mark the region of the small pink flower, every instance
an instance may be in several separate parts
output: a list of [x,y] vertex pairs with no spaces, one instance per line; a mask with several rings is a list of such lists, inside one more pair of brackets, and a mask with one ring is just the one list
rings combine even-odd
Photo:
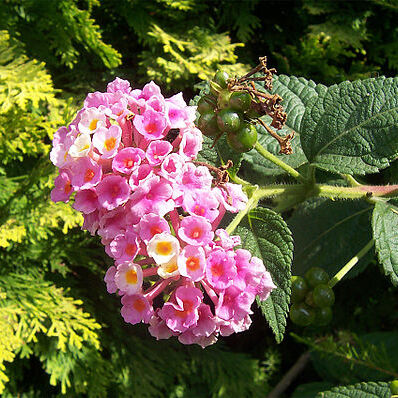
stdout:
[[146,100],[150,99],[153,96],[161,96],[161,91],[159,86],[157,85],[152,81],[145,85],[140,93],[140,98],[144,98]]
[[58,201],[68,202],[70,197],[74,190],[71,183],[71,175],[69,169],[59,169],[59,175],[55,178],[54,182],[54,186],[55,186],[51,192],[51,200],[54,202],[60,202]]
[[83,214],[84,220],[82,227],[82,230],[85,230],[89,231],[92,236],[94,236],[98,229],[99,225],[99,212],[100,211],[96,210],[95,211],[88,214]]
[[147,107],[149,106],[150,107],[157,112],[163,113],[164,114],[166,110],[166,104],[163,96],[161,95],[153,95],[146,101],[146,105]]
[[216,248],[218,249],[212,250],[207,258],[206,275],[208,281],[213,288],[220,290],[225,289],[233,284],[235,278],[237,274],[237,271],[234,258],[234,251],[226,251],[220,248]]
[[183,199],[183,206],[184,210],[188,212],[192,215],[200,216],[205,218],[211,222],[215,220],[219,213],[218,209],[219,202],[215,196],[211,192],[204,190],[197,190],[193,192],[186,194]]
[[210,307],[206,304],[202,303],[199,307],[198,311],[199,315],[199,318],[196,326],[190,329],[195,336],[204,336],[208,337],[216,331],[217,325],[216,319],[212,313]]
[[186,245],[180,254],[177,261],[180,274],[191,279],[191,280],[195,282],[199,281],[204,278],[206,263],[205,254],[202,247]]
[[128,212],[126,215],[126,209],[123,207],[118,207],[113,210],[109,211],[102,211],[100,217],[99,222],[99,226],[98,235],[106,239],[112,239],[116,236],[123,230],[125,230],[128,224],[131,224],[131,220]]
[[252,257],[251,261],[251,265],[257,272],[261,273],[261,278],[257,285],[252,284],[254,292],[257,294],[260,300],[263,301],[267,299],[272,291],[277,287],[272,280],[272,278],[269,272],[265,270],[264,264],[263,264],[262,260],[256,257]]
[[159,315],[165,322],[168,327],[173,331],[178,332],[183,332],[193,325],[196,325],[199,317],[198,308],[203,298],[203,295],[200,289],[194,287],[182,286],[176,289],[175,297],[177,302],[175,303],[169,302],[165,303],[162,309],[160,310]]
[[152,166],[146,163],[142,164],[136,168],[133,169],[131,175],[129,179],[129,184],[133,190],[134,191],[137,186],[141,185],[146,181],[154,177],[154,170]]
[[179,151],[180,155],[185,157],[190,160],[192,160],[196,158],[199,152],[202,148],[203,139],[202,134],[197,128],[190,128],[181,130],[182,138]]
[[121,314],[127,323],[136,324],[140,322],[148,323],[153,315],[153,309],[145,296],[137,294],[132,295],[126,295],[122,297],[121,302],[123,306],[121,310]]
[[226,209],[227,210],[233,213],[237,212],[244,209],[248,200],[247,196],[243,193],[241,184],[224,183],[225,189],[221,189],[217,187],[213,188],[213,192]]
[[169,201],[172,193],[172,189],[169,183],[157,176],[152,176],[136,188],[132,195],[130,200],[131,212],[135,217],[135,223],[138,223],[141,218],[146,214],[153,213],[163,216],[174,208],[174,203]]
[[97,129],[97,130],[93,137],[93,144],[96,149],[101,153],[103,158],[108,159],[114,157],[117,153],[121,141],[121,137],[122,131],[119,125],[111,125],[109,129],[101,127]]
[[88,214],[93,212],[99,207],[98,198],[95,189],[84,189],[76,192],[74,203],[72,207],[77,210],[83,212],[81,213]]
[[89,107],[82,112],[78,125],[78,129],[80,133],[87,134],[91,134],[97,131],[98,128],[106,126],[106,115],[98,110],[96,107]]
[[173,181],[181,178],[182,172],[183,167],[185,163],[185,161],[181,156],[176,153],[172,153],[166,156],[161,165],[161,175],[167,179]]
[[185,107],[180,106],[173,102],[169,100],[166,100],[167,108],[167,112],[170,123],[170,128],[184,128],[186,125],[186,114]]
[[249,315],[246,315],[243,319],[239,320],[231,319],[230,321],[226,322],[220,322],[219,320],[219,324],[220,334],[223,336],[229,336],[235,333],[243,332],[249,328],[252,322],[252,321]]
[[154,235],[159,234],[163,232],[170,234],[170,229],[169,225],[165,219],[156,214],[150,213],[143,216],[139,223],[138,229],[140,238],[146,243],[147,243],[152,239]]
[[162,114],[155,111],[151,108],[147,108],[142,115],[137,115],[134,117],[133,124],[139,133],[149,141],[160,139],[166,135],[169,128],[168,123],[166,117]]
[[102,175],[102,168],[95,162],[91,158],[87,157],[82,157],[75,160],[71,165],[71,169],[73,174],[72,179],[72,184],[75,188],[84,189],[88,189],[93,187],[97,185],[101,181]]
[[116,175],[108,175],[98,184],[97,188],[98,200],[101,206],[108,210],[111,210],[119,206],[127,201],[130,195],[131,189],[127,182],[123,177]]
[[218,243],[221,247],[227,250],[233,249],[235,247],[240,245],[241,244],[241,240],[240,236],[230,236],[225,229],[217,229],[215,232],[216,236],[218,236],[220,240]]
[[112,241],[109,246],[110,253],[112,257],[118,261],[118,263],[126,261],[132,261],[138,253],[139,249],[139,245],[138,236],[135,232],[128,228],[124,233],[117,235]]
[[252,313],[250,308],[254,301],[255,295],[245,291],[242,291],[233,286],[229,286],[226,290],[221,291],[219,297],[219,301],[215,308],[215,312],[218,317],[224,320],[231,320],[232,318],[237,321],[239,321],[246,317],[247,315]]
[[121,149],[113,159],[112,163],[112,167],[113,171],[125,174],[129,174],[140,165],[143,159],[145,159],[145,153],[142,149],[129,147],[127,148]]
[[111,266],[107,271],[105,275],[104,280],[106,283],[108,293],[114,293],[117,291],[117,287],[115,281],[116,268],[115,266]]
[[191,245],[197,246],[201,246],[211,242],[214,236],[211,224],[207,220],[202,217],[196,216],[188,216],[183,219],[180,224],[180,228],[178,230],[178,236],[185,242]]
[[107,92],[110,93],[118,92],[119,91],[123,93],[128,94],[131,92],[131,87],[129,81],[121,79],[117,76],[112,82],[108,83],[107,88]]
[[154,315],[153,315],[149,321],[149,325],[148,330],[150,334],[158,340],[163,339],[167,339],[174,335],[175,333],[170,329],[169,329],[164,320],[160,318],[158,314],[159,310],[157,310]]
[[157,141],[152,141],[148,146],[147,150],[146,151],[146,157],[149,163],[150,164],[155,166],[161,164],[165,157],[171,152],[173,148],[171,144],[169,142],[161,140],[155,140]]
[[143,276],[142,270],[140,266],[131,262],[125,262],[118,265],[117,270],[115,276],[115,282],[117,287],[124,293],[130,295],[140,293],[142,288]]

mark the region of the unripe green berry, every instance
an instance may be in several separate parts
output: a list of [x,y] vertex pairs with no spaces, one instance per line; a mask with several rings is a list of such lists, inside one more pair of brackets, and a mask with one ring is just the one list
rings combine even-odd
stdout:
[[228,107],[229,101],[231,94],[232,93],[227,90],[222,90],[219,94],[217,100],[217,105],[219,109],[223,109],[227,107]]
[[229,102],[229,106],[233,109],[242,112],[249,110],[251,103],[252,99],[249,93],[240,91],[241,92],[232,92],[230,96]]
[[199,117],[198,122],[198,127],[204,135],[208,136],[209,137],[215,137],[220,134],[220,131],[218,127],[216,114],[212,111],[206,113],[204,113]]
[[316,267],[312,267],[306,272],[304,276],[308,283],[311,287],[314,287],[320,284],[327,284],[329,280],[329,276],[322,268]]
[[218,112],[217,116],[217,120],[218,126],[221,131],[229,133],[233,133],[238,131],[241,125],[241,118],[239,114],[235,111],[232,110],[228,108],[226,108]]
[[202,114],[213,111],[216,106],[215,99],[214,97],[209,95],[206,95],[199,99],[199,100],[197,104],[197,109],[200,114]]
[[298,304],[293,304],[290,309],[289,316],[293,323],[300,326],[308,326],[313,323],[313,322],[315,318],[315,311],[307,305],[304,303],[296,303]]
[[229,132],[227,135],[227,142],[230,147],[234,150],[240,153],[247,152],[251,150],[254,146],[257,141],[257,132],[256,127],[248,123],[244,122],[240,129],[236,132]]
[[295,276],[292,278],[291,295],[291,299],[292,303],[297,303],[303,301],[308,291],[308,285],[306,281],[303,277],[299,276]]
[[320,284],[315,287],[313,291],[313,296],[314,304],[318,307],[322,308],[323,307],[330,307],[334,304],[335,298],[334,292],[333,291],[328,285],[324,284]]
[[229,76],[226,72],[219,70],[215,73],[215,74],[212,80],[212,81],[216,83],[222,88],[227,88],[227,81],[229,77]]

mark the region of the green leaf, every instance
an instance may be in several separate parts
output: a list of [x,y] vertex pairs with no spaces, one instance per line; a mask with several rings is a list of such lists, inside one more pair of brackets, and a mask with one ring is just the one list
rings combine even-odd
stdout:
[[[279,135],[284,136],[288,134],[294,129],[295,135],[291,142],[293,151],[292,155],[280,155],[280,147],[277,141],[272,137],[268,133],[261,125],[257,126],[260,144],[283,161],[295,169],[308,161],[302,149],[300,139],[300,128],[302,119],[307,105],[311,99],[327,91],[327,87],[304,78],[299,78],[292,76],[281,75],[279,76],[274,76],[272,94],[279,94],[283,99],[282,104],[287,115],[286,126],[277,132]],[[244,160],[249,163],[255,172],[265,175],[278,175],[286,173],[282,169],[271,162],[266,160],[254,150],[243,155]],[[264,122],[270,125],[271,119],[269,116],[263,118]],[[264,91],[264,89],[260,84],[256,83],[256,87],[260,90]]]
[[379,261],[383,268],[385,274],[389,276],[393,284],[396,286],[398,285],[398,231],[397,227],[398,223],[398,207],[388,203],[378,201],[373,212],[372,224],[376,250]]
[[[371,230],[369,220],[369,215],[372,208],[369,204],[357,201],[346,202],[340,201],[333,201],[322,198],[314,198],[300,205],[287,222],[292,231],[295,243],[295,253],[292,272],[296,275],[303,275],[307,269],[317,266],[323,268],[331,277],[371,239]],[[372,254],[368,253],[348,274],[352,278],[366,267]]]
[[325,391],[325,389],[329,389],[333,387],[333,384],[326,382],[313,382],[304,384],[298,386],[291,397],[292,398],[315,398],[318,392]]
[[[256,127],[258,134],[258,140],[261,145],[284,162],[294,168],[296,168],[308,162],[301,147],[300,138],[299,134],[296,133],[293,140],[291,141],[293,152],[291,155],[280,154],[280,147],[278,143],[261,125],[257,125]],[[284,174],[285,171],[273,163],[265,159],[255,150],[251,150],[243,155],[243,160],[251,165],[249,175],[252,170],[260,175],[259,179],[261,179],[261,175],[270,176],[274,176]],[[290,133],[290,129],[285,127],[278,132],[282,137]],[[262,119],[269,124],[271,120],[268,116]]]
[[266,208],[259,207],[248,212],[247,220],[238,227],[236,231],[241,237],[242,241],[242,246],[256,256],[262,259],[266,268],[270,273],[277,288],[272,291],[270,297],[264,301],[257,301],[266,319],[273,331],[277,342],[280,343],[283,338],[289,306],[291,290],[291,265],[293,254],[293,242],[291,233],[285,222],[280,215]]
[[373,382],[368,382],[347,386],[340,386],[332,389],[332,390],[324,392],[320,392],[317,396],[317,398],[391,398],[391,392],[388,383],[381,382],[377,383]]
[[306,110],[300,126],[301,140],[304,152],[310,162],[318,167],[332,172],[358,174],[374,173],[388,166],[398,155],[398,78],[381,78],[350,82],[347,81],[331,87],[316,98],[311,99]]
[[388,381],[396,375],[398,370],[397,366],[398,356],[398,332],[378,332],[361,335],[355,335],[345,332],[340,332],[338,335],[325,337],[321,343],[315,344],[311,341],[312,346],[311,359],[313,367],[321,378],[336,385],[352,384],[367,380]]
[[287,114],[287,126],[296,131],[301,131],[301,124],[306,108],[312,99],[324,94],[327,92],[327,87],[321,84],[316,84],[311,80],[307,80],[302,77],[298,78],[294,76],[279,75],[281,76],[274,76],[272,94],[279,94],[283,99],[282,104]]

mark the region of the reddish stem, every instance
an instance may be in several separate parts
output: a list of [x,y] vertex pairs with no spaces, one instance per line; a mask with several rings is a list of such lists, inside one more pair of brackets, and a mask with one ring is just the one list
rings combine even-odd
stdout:
[[169,278],[158,282],[150,288],[145,292],[144,291],[144,295],[148,300],[149,301],[153,301],[153,299],[161,293],[174,279],[175,278]]

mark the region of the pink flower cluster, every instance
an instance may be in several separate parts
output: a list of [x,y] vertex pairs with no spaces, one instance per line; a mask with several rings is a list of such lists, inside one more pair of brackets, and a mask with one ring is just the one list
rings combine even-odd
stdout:
[[239,236],[229,236],[225,230],[216,228],[226,211],[237,212],[245,207],[247,199],[239,184],[215,184],[208,167],[196,164],[195,159],[202,146],[202,134],[194,125],[196,107],[187,106],[181,93],[165,99],[158,86],[151,81],[141,89],[132,89],[128,81],[117,78],[109,84],[105,93],[97,92],[88,94],[83,107],[72,122],[55,133],[50,159],[60,169],[51,194],[52,201],[68,201],[74,193],[73,207],[84,214],[83,228],[101,237],[107,254],[114,259],[114,265],[109,268],[105,276],[108,292],[121,295],[121,314],[126,322],[134,324],[141,322],[149,323],[149,332],[158,339],[176,336],[184,344],[198,344],[204,347],[215,342],[220,334],[224,336],[247,329],[251,322],[251,306],[257,294],[263,301],[275,287],[261,260],[253,256],[246,250],[236,248],[240,243]]

